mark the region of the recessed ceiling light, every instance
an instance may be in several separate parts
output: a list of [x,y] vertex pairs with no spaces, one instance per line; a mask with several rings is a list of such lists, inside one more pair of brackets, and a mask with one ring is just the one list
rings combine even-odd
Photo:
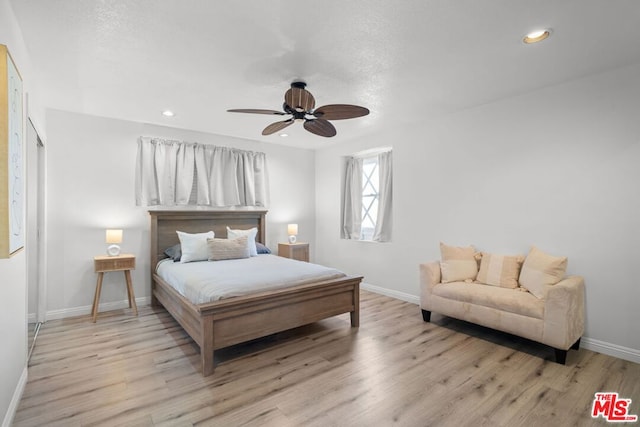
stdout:
[[163,112],[162,110],[162,115],[163,115],[167,117],[171,117],[175,116],[175,113],[173,111],[169,110],[164,110]]
[[541,29],[543,30],[539,30],[533,31],[529,33],[523,38],[523,42],[526,44],[531,44],[539,42],[546,39],[550,36],[551,30],[549,29]]
[[288,134],[284,133],[281,133],[280,136],[284,138],[284,137],[288,137]]

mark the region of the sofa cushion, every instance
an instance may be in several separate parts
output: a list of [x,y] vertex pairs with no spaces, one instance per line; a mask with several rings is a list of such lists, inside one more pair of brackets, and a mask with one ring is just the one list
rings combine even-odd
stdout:
[[452,282],[439,284],[433,287],[433,294],[445,298],[465,303],[474,304],[535,318],[542,319],[544,314],[544,301],[539,299],[527,292],[522,292],[518,290],[480,284],[472,284],[461,282]]
[[498,255],[483,252],[479,271],[476,279],[479,283],[514,289],[518,287],[518,279],[521,267],[524,257],[520,255],[516,256]]
[[442,283],[469,280],[474,280],[478,272],[478,265],[475,257],[476,251],[473,246],[461,247],[450,246],[440,242],[441,260],[440,264],[441,268]]
[[520,285],[537,297],[541,299],[545,297],[545,290],[547,286],[556,284],[564,278],[568,262],[566,257],[556,257],[545,253],[534,246],[531,249],[524,262],[520,273],[519,280]]

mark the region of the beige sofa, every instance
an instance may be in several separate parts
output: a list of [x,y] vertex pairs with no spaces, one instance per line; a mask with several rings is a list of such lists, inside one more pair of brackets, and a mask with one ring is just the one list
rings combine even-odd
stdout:
[[441,270],[440,263],[436,261],[420,264],[421,306],[424,322],[430,322],[431,311],[519,336],[548,345],[555,348],[556,363],[565,364],[568,348],[577,349],[584,330],[584,282],[581,276],[569,276],[545,290],[545,298],[539,298],[518,288],[514,289],[460,281],[441,283]]

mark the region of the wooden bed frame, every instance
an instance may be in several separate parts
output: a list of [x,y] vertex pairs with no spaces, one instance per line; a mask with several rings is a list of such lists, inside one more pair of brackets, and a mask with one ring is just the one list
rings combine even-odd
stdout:
[[181,295],[156,274],[155,268],[159,260],[166,258],[162,251],[179,242],[176,230],[192,233],[214,231],[216,237],[226,237],[226,228],[239,229],[258,228],[257,241],[265,243],[265,220],[266,210],[197,210],[189,211],[167,210],[149,210],[151,225],[150,231],[151,247],[152,306],[161,304],[173,316],[200,347],[202,371],[204,377],[214,372],[214,350],[314,322],[343,313],[350,313],[351,327],[359,327],[359,287],[362,277],[345,277],[282,289],[261,292],[246,296],[224,299],[209,303],[195,305]]

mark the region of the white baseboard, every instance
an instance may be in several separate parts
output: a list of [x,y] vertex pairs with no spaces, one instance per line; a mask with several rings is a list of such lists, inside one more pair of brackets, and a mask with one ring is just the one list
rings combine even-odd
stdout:
[[[626,347],[594,339],[587,337],[583,337],[580,344],[582,348],[633,362],[640,363],[640,350]],[[361,283],[362,289],[387,296],[414,304],[419,305],[419,297],[414,295],[378,286],[365,283]],[[49,311],[47,313],[47,320],[53,320],[90,314],[92,305]],[[127,308],[129,303],[126,299],[122,301],[105,303],[99,305],[99,311],[106,311]],[[141,297],[136,299],[136,304],[142,306],[150,304],[150,297]]]
[[[92,309],[92,305],[86,305],[88,306],[83,306],[63,309],[46,311],[46,320],[53,320],[79,316],[91,314]],[[121,301],[102,303],[99,306],[99,312],[120,309],[129,308],[128,300],[123,300]],[[137,307],[138,306],[150,305],[150,297],[146,297],[139,297],[135,299]]]
[[[640,350],[621,346],[614,344],[586,337],[582,337],[579,347],[589,350],[636,363],[640,363]],[[361,288],[372,292],[384,295],[401,300],[419,305],[420,301],[419,297],[414,295],[409,294],[365,283],[361,283]]]
[[586,337],[583,337],[580,342],[580,347],[585,349],[604,354],[640,364],[640,350],[634,349]]
[[410,303],[419,304],[419,297],[414,295],[385,288],[365,283],[361,283],[361,288],[365,290],[384,295],[401,300],[405,301]]
[[25,366],[14,393],[2,423],[2,427],[8,427],[12,425],[14,417],[23,394],[27,381],[28,375],[28,371],[27,366]]

